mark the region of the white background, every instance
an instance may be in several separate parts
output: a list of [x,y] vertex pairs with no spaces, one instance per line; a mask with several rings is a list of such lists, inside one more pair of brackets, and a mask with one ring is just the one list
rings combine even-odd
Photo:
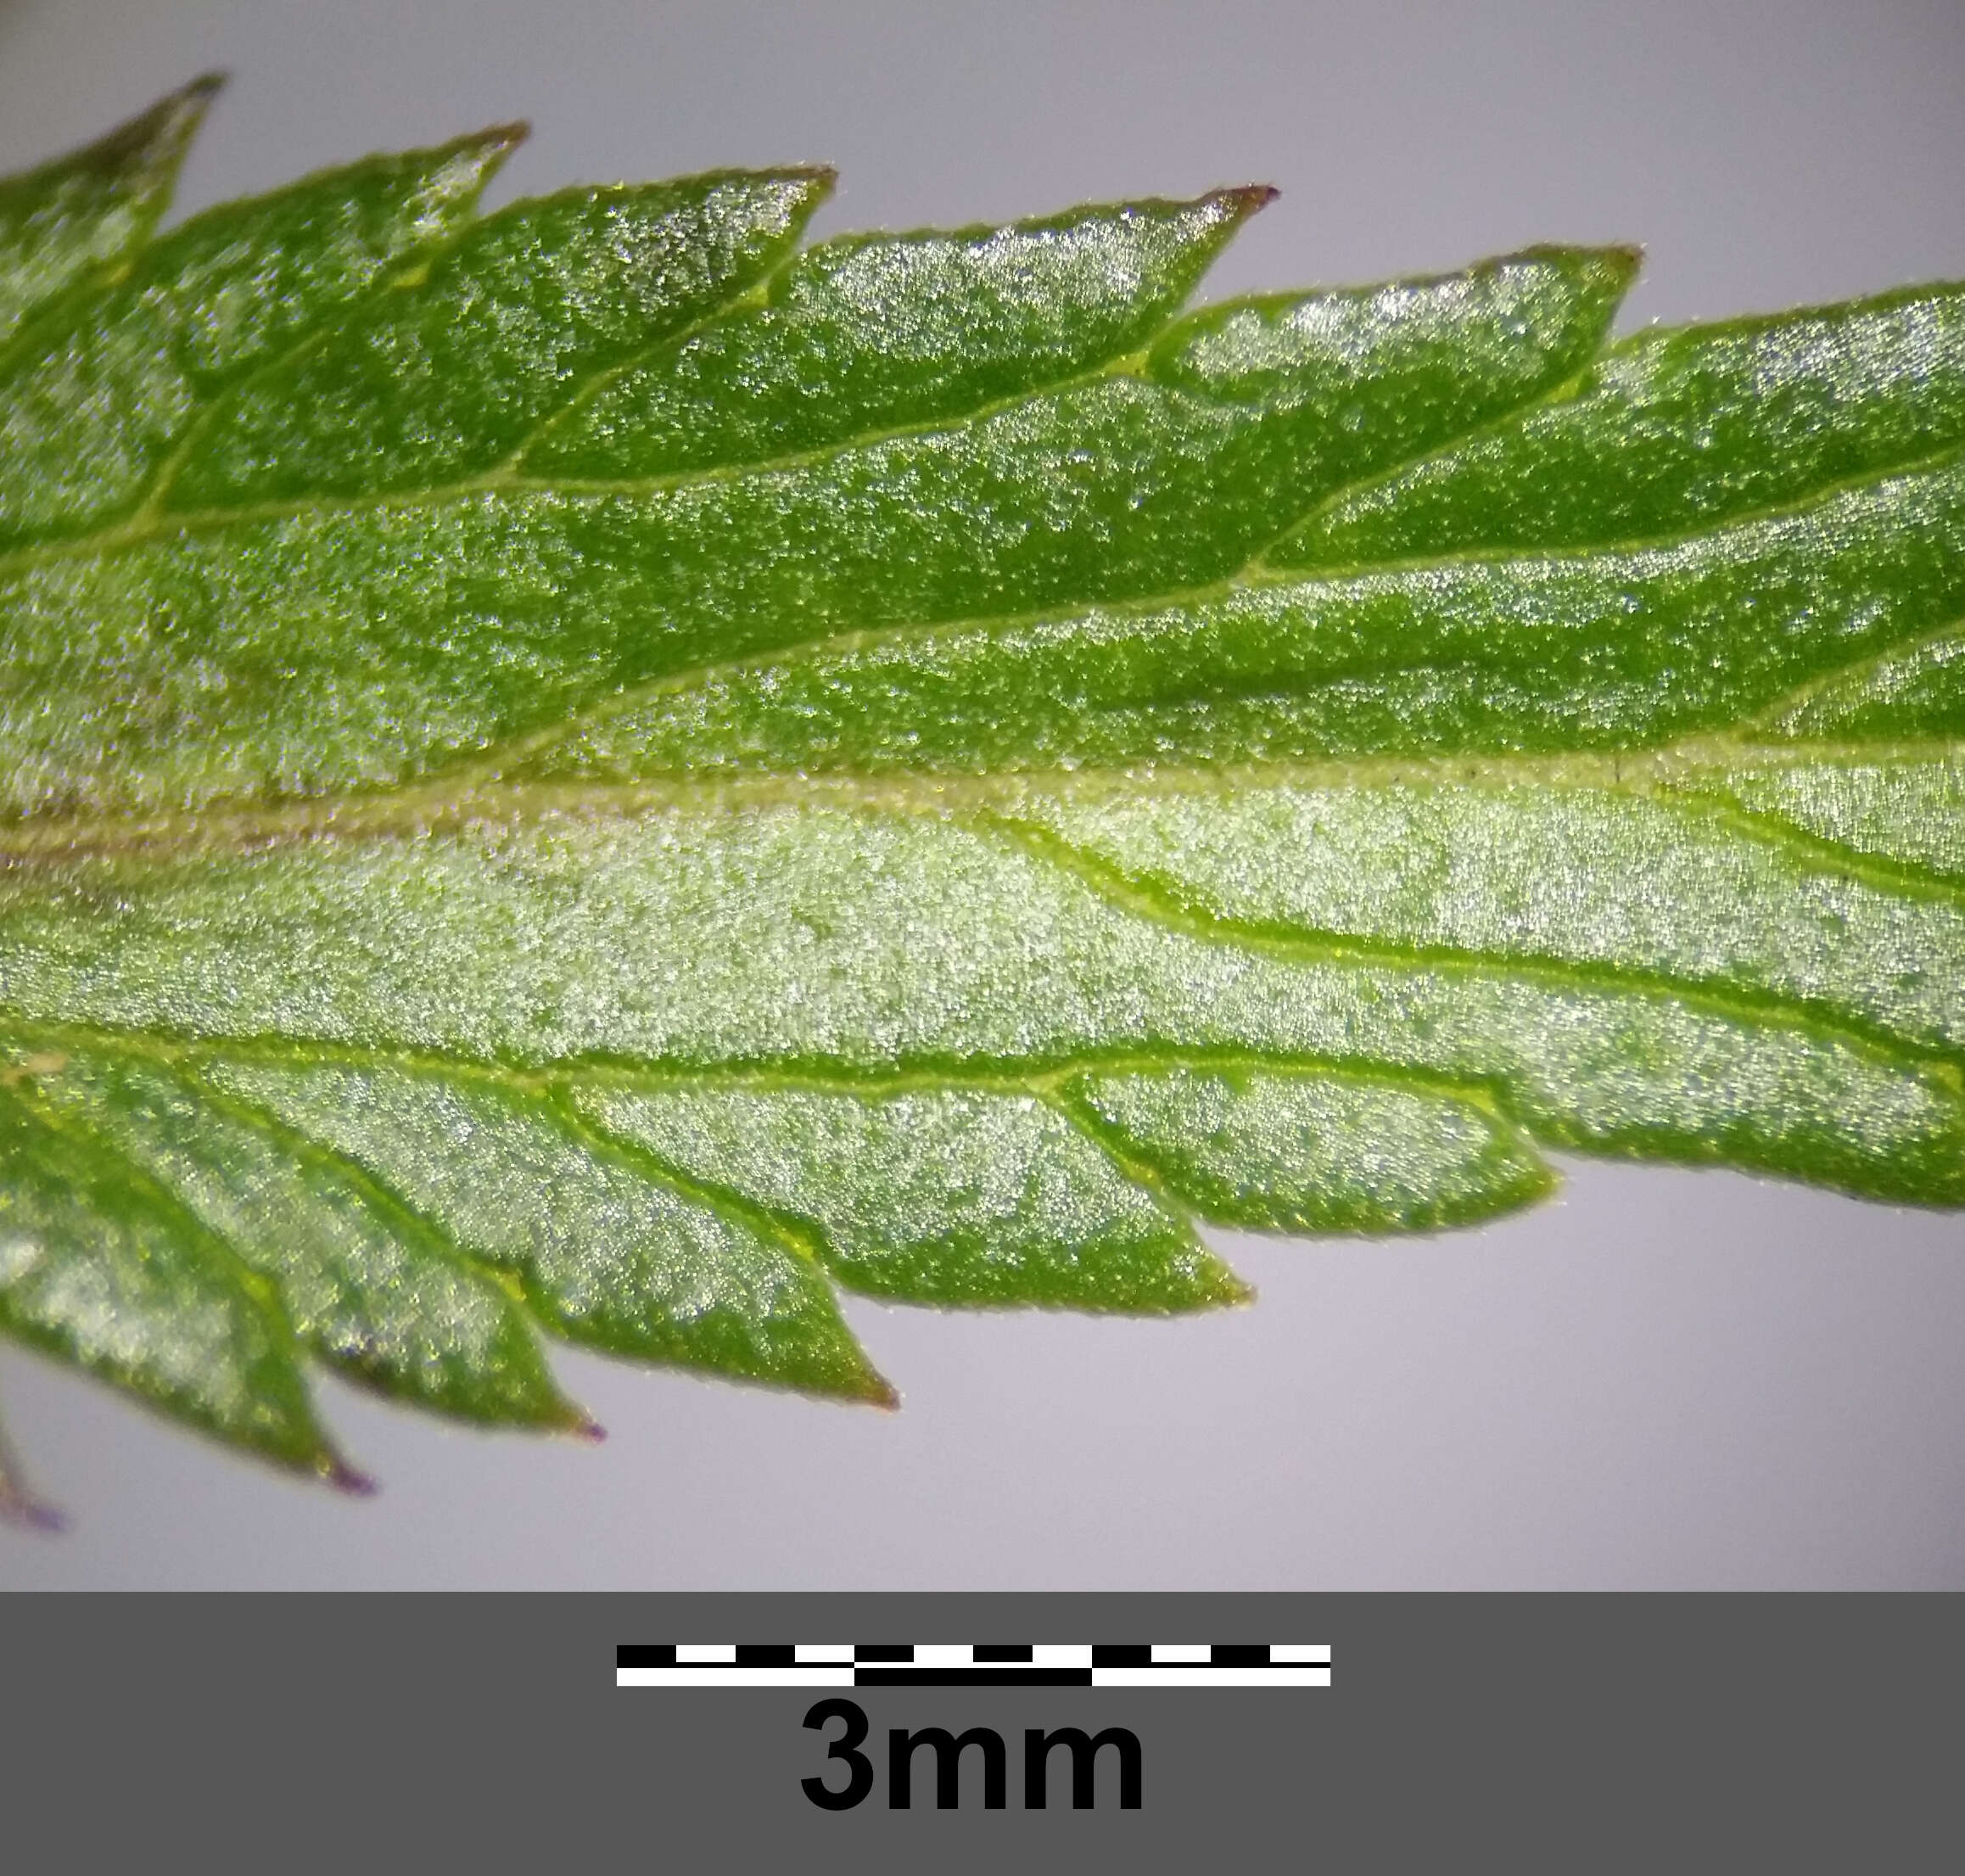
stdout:
[[[1393,1246],[1218,1240],[1262,1292],[1255,1309],[1175,1324],[848,1308],[906,1405],[892,1416],[566,1355],[562,1371],[613,1435],[602,1448],[452,1430],[322,1382],[328,1413],[385,1494],[353,1503],[241,1462],[31,1357],[0,1350],[0,1406],[36,1479],[74,1518],[59,1540],[0,1529],[0,1584],[596,1587],[681,1588],[1965,1586],[1965,1224],[1716,1174],[1576,1164],[1562,1201],[1483,1233]],[[1087,199],[1272,180],[1285,190],[1216,272],[1209,294],[1433,270],[1537,239],[1643,240],[1651,258],[1626,322],[1715,316],[1965,273],[1965,11],[1956,0],[1485,5],[693,4],[194,4],[187,0],[0,0],[0,171],[81,142],[208,65],[235,75],[188,168],[181,203],[192,209],[376,147],[416,144],[519,115],[538,127],[490,199],[589,182],[809,159],[837,163],[843,182],[818,229],[1010,218]]]

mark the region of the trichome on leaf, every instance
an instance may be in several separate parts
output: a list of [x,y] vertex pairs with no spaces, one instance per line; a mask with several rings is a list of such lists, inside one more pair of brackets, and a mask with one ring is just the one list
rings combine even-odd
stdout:
[[837,1288],[912,1302],[1183,1312],[1244,1296],[1194,1221],[1303,1233],[1425,1230],[1492,1217],[1549,1190],[1544,1147],[1744,1168],[1921,1205],[1965,1201],[1965,294],[1953,287],[1609,341],[1636,259],[1627,249],[1537,248],[1439,277],[1182,308],[1262,190],[1085,209],[1011,227],[799,241],[831,178],[798,167],[563,193],[473,214],[512,130],[356,164],[154,230],[205,85],[0,193],[0,1328],[269,1459],[346,1477],[309,1398],[309,1360],[465,1420],[576,1429],[540,1337],[856,1399],[892,1398],[839,1315]]

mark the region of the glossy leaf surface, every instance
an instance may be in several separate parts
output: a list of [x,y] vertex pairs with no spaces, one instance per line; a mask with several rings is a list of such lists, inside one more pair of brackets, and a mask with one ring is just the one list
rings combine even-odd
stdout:
[[798,243],[830,178],[794,168],[567,193],[473,216],[512,131],[360,163],[149,232],[202,87],[98,145],[0,189],[0,1327],[265,1457],[351,1479],[310,1404],[309,1361],[465,1420],[579,1431],[540,1338],[857,1399],[892,1399],[838,1312],[841,1288],[898,1301],[1173,1313],[1244,1298],[1195,1223],[1308,1233],[1425,1230],[1494,1217],[1550,1190],[1543,1147],[1733,1165],[1901,1202],[1965,1204],[1965,294],[1956,288],[1607,342],[1636,257],[1626,249],[1537,249],[1436,277],[1182,308],[1262,189],[1078,210],[1015,226]]

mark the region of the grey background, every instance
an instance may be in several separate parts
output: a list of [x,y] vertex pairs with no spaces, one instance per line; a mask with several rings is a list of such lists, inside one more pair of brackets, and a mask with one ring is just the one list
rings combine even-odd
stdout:
[[[1577,1163],[1561,1202],[1481,1234],[1396,1246],[1219,1241],[1263,1293],[1254,1310],[1176,1324],[848,1308],[876,1359],[907,1396],[891,1417],[566,1355],[563,1372],[613,1435],[601,1449],[457,1431],[322,1384],[330,1414],[385,1495],[355,1504],[241,1464],[27,1355],[0,1350],[0,1406],[33,1474],[75,1516],[60,1540],[0,1529],[0,1584],[964,1588],[1962,1586],[1965,1555],[1965,1224],[1721,1175]],[[381,145],[407,145],[517,115],[539,126],[493,197],[726,164],[828,160],[843,176],[820,230],[1033,214],[1080,199],[1268,179],[1285,190],[1216,272],[1210,294],[1435,269],[1534,239],[1642,239],[1651,258],[1628,319],[1716,316],[1965,272],[1965,13],[1954,0],[1680,0],[1678,4],[197,4],[151,0],[0,1],[0,169],[66,148],[214,63],[237,75],[187,171],[187,209]]]

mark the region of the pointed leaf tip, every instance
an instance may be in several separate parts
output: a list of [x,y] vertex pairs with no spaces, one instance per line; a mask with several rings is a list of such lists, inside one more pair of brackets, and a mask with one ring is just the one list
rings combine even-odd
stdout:
[[529,120],[521,119],[491,125],[464,140],[508,152],[529,138],[533,129]]
[[325,1481],[337,1490],[350,1497],[374,1497],[379,1492],[379,1483],[371,1476],[362,1472],[338,1459],[329,1459],[322,1462],[319,1470]]
[[810,186],[813,208],[827,199],[835,193],[838,181],[838,171],[830,164],[791,165],[783,172],[788,176],[807,181]]
[[1244,218],[1260,210],[1279,198],[1281,191],[1274,185],[1252,183],[1226,188],[1214,192],[1214,199],[1226,204],[1238,218]]
[[520,120],[491,125],[478,131],[462,134],[439,148],[467,160],[475,174],[477,189],[481,190],[500,170],[513,152],[530,137],[532,126],[527,120]]
[[68,1521],[65,1514],[22,1490],[20,1487],[0,1475],[0,1523],[12,1524],[25,1529],[52,1534],[64,1531]]
[[160,181],[175,175],[215,98],[228,81],[227,73],[216,70],[204,73],[106,133],[88,148],[104,170],[148,169],[159,173]]
[[60,1535],[67,1530],[67,1520],[64,1514],[54,1508],[32,1500],[0,1501],[0,1522],[14,1524],[24,1529],[48,1535]]
[[531,124],[522,120],[499,123],[460,135],[433,148],[435,154],[453,160],[454,185],[473,202],[513,153],[531,134]]
[[820,164],[794,164],[772,166],[754,173],[759,179],[802,186],[804,193],[794,213],[799,226],[836,191],[839,174],[833,165]]
[[1614,275],[1624,288],[1627,288],[1641,272],[1645,256],[1642,245],[1630,243],[1610,243],[1594,249],[1603,263]]

